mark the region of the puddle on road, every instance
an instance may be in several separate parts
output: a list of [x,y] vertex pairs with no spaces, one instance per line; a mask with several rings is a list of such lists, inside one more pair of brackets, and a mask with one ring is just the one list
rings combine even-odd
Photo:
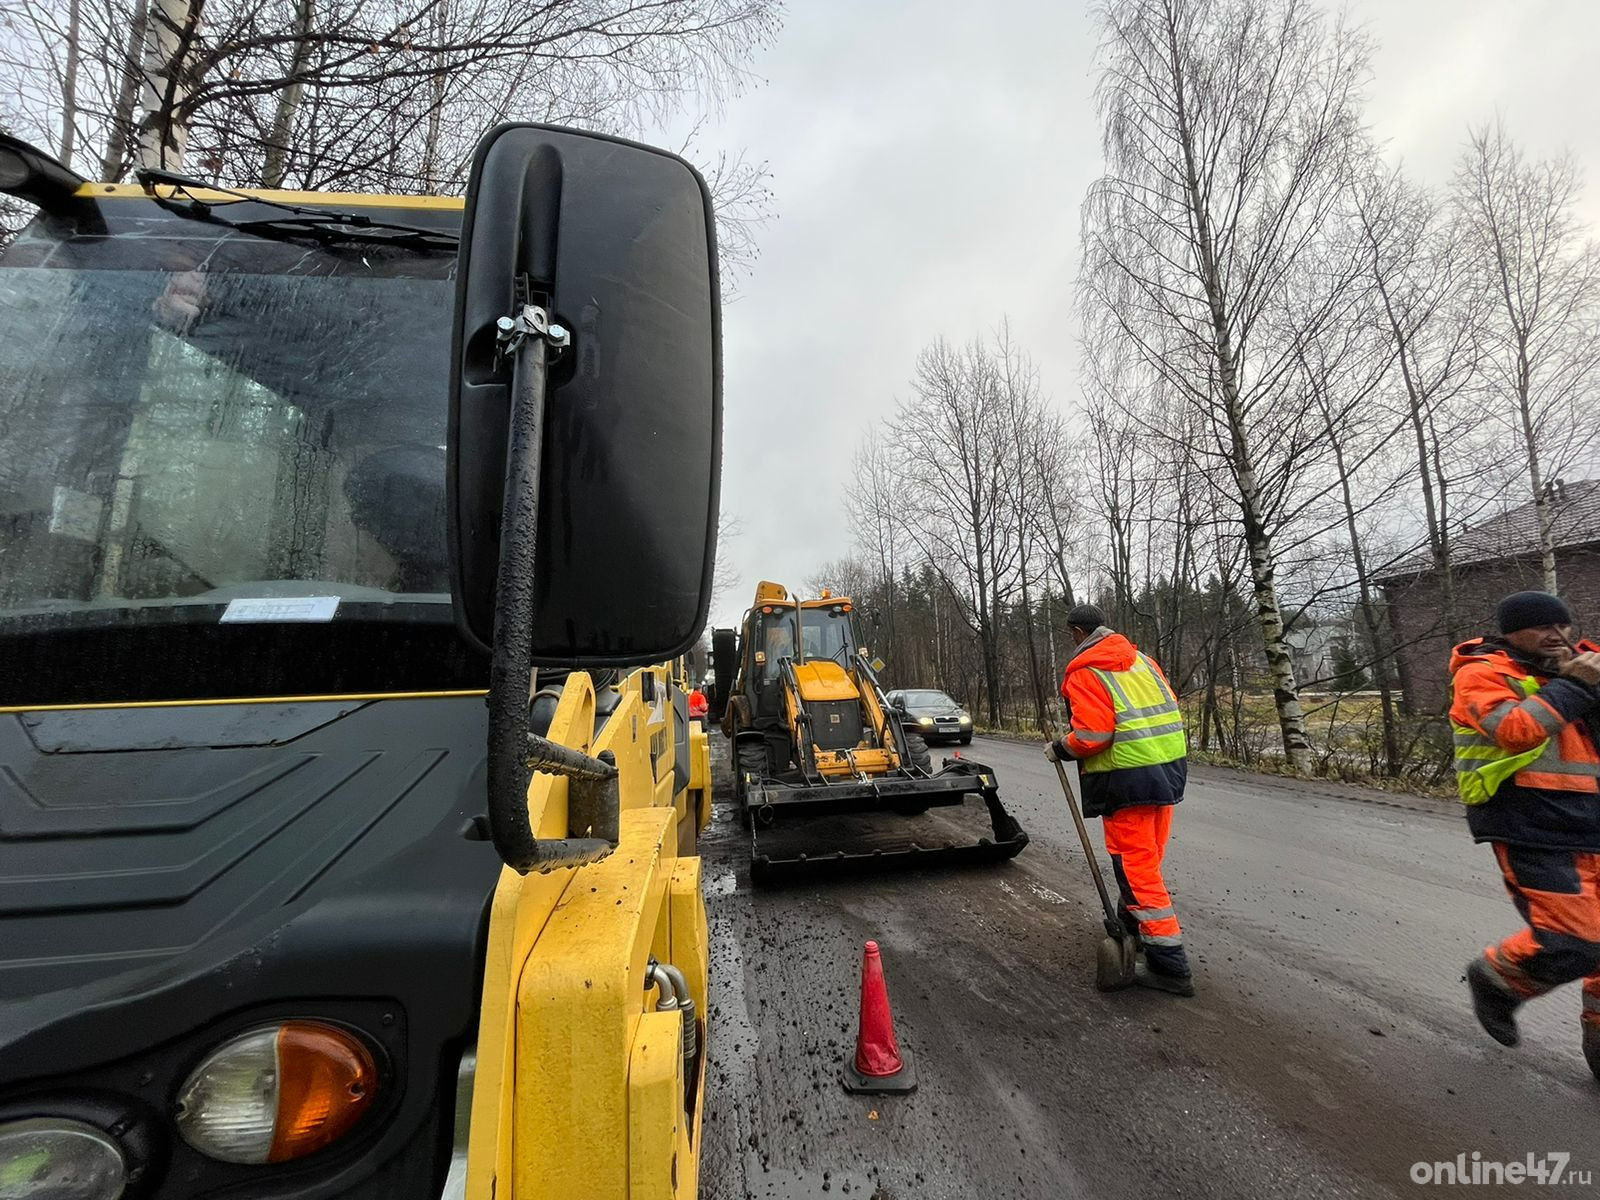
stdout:
[[1030,891],[1035,895],[1053,904],[1064,905],[1068,903],[1067,898],[1051,889],[1031,881],[1028,886]]

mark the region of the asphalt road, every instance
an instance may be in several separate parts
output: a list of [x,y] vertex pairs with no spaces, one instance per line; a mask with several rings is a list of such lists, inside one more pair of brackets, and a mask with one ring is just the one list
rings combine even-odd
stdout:
[[[1518,1187],[1516,1195],[1586,1195],[1600,1188],[1600,1093],[1579,1052],[1575,985],[1524,1009],[1522,1047],[1508,1051],[1487,1040],[1470,1015],[1460,972],[1472,953],[1516,926],[1487,849],[1472,845],[1461,816],[1447,805],[1198,769],[1176,817],[1167,870],[1200,990],[1188,1001],[1139,989],[1102,995],[1092,987],[1099,906],[1052,768],[1035,747],[981,740],[963,753],[995,767],[1006,803],[1033,839],[1017,860],[998,867],[823,881],[773,891],[751,889],[746,838],[722,797],[704,845],[713,950],[710,1060],[700,1193],[711,1200],[850,1196],[878,1198],[1370,1196],[1416,1194],[1411,1165],[1466,1157],[1505,1163],[1562,1151],[1597,1183]],[[838,1084],[840,1066],[853,1051],[862,943],[881,944],[899,1038],[913,1050],[921,1087],[907,1098],[851,1097]]]

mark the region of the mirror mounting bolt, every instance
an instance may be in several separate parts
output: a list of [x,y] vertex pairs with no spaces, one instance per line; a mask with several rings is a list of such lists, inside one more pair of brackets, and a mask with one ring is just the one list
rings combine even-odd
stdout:
[[535,305],[523,305],[517,313],[496,319],[496,341],[497,357],[501,362],[516,352],[528,337],[543,339],[552,350],[559,352],[570,346],[570,333],[564,326],[551,322],[547,310]]

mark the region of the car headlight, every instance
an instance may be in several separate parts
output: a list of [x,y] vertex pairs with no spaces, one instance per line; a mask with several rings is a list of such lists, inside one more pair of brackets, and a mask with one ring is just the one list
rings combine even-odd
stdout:
[[115,1200],[123,1194],[127,1180],[127,1165],[121,1148],[113,1138],[91,1125],[64,1118],[34,1118],[0,1123],[0,1200]]
[[320,1150],[346,1134],[370,1106],[377,1091],[377,1067],[371,1051],[358,1037],[344,1029],[314,1021],[289,1021],[244,1032],[219,1046],[192,1072],[182,1086],[174,1117],[179,1133],[195,1150],[223,1162],[259,1164],[295,1160]]
[[918,717],[919,726],[931,726],[935,723],[933,718],[928,716]]
[[972,724],[972,719],[968,713],[963,712],[959,714],[960,724],[967,725]]

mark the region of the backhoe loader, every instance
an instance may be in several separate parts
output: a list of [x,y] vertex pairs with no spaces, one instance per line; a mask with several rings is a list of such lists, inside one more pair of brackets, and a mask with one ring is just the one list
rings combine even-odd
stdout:
[[63,1200],[483,1200],[692,1198],[697,1190],[707,1022],[707,925],[694,835],[709,817],[709,745],[687,713],[678,666],[704,627],[714,553],[721,418],[717,270],[708,191],[680,158],[621,140],[544,127],[506,124],[481,140],[465,199],[220,189],[162,169],[125,184],[87,182],[39,150],[0,134],[0,188],[41,210],[0,255],[0,1196]]
[[[995,775],[986,765],[958,757],[934,771],[926,741],[905,729],[885,699],[867,648],[856,637],[853,601],[826,593],[810,601],[791,596],[781,584],[762,581],[738,632],[717,630],[713,640],[720,689],[727,686],[722,730],[733,744],[735,801],[752,838],[752,877],[762,883],[804,874],[1003,861],[1024,849],[1029,838],[1000,802]],[[982,802],[990,821],[990,835],[973,837],[955,821],[942,818],[970,800]],[[940,808],[942,816],[906,822],[932,808]],[[736,664],[730,682],[721,684],[727,664]],[[861,814],[881,814],[877,821],[850,820]]]

